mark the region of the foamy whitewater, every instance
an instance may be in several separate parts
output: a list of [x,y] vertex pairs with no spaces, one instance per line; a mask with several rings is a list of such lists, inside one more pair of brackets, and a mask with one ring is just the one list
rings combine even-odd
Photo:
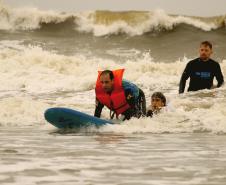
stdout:
[[[214,46],[214,58],[220,63],[224,77],[226,73],[226,44],[225,16],[204,18],[200,17],[189,17],[178,15],[168,15],[162,9],[150,12],[111,12],[107,11],[77,12],[73,14],[50,11],[43,11],[33,8],[16,9],[0,4],[0,113],[0,126],[1,130],[0,143],[0,184],[22,184],[26,185],[47,184],[55,185],[84,184],[151,184],[161,185],[176,184],[206,184],[225,184],[226,156],[225,144],[226,122],[226,89],[225,85],[217,89],[178,94],[178,86],[181,75],[188,61],[198,56],[199,43],[204,40],[210,40]],[[78,110],[92,115],[95,107],[95,97],[94,88],[98,70],[125,68],[124,78],[138,85],[145,93],[149,106],[151,94],[155,91],[162,91],[167,97],[167,110],[152,118],[132,119],[121,124],[109,125],[98,128],[91,127],[79,130],[58,130],[45,121],[43,114],[45,110],[51,107],[66,107]],[[102,117],[107,119],[109,114],[108,109],[104,109]]]

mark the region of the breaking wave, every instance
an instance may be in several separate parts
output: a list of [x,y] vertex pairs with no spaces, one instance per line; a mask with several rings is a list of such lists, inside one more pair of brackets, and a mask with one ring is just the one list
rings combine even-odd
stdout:
[[67,13],[62,13],[54,11],[43,11],[36,8],[12,8],[0,3],[0,30],[9,30],[13,31],[17,30],[24,31],[31,30],[50,29],[54,26],[55,31],[63,27],[72,31],[76,31],[84,33],[90,33],[96,36],[126,34],[131,36],[142,35],[146,33],[159,31],[172,30],[181,25],[182,24],[189,25],[204,31],[210,31],[225,27],[226,19],[226,15],[211,17],[196,17],[177,15],[168,15],[164,10],[144,11],[126,11],[122,12],[102,11],[98,11]]

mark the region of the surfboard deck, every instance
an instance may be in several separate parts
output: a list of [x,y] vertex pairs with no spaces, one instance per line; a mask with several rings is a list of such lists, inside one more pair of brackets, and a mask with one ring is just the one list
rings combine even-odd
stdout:
[[94,126],[99,127],[108,124],[113,124],[112,122],[107,120],[98,118],[87,114],[82,112],[67,108],[56,107],[54,108],[50,108],[45,111],[44,116],[46,120],[54,126],[61,129],[64,128],[79,128],[83,127]]

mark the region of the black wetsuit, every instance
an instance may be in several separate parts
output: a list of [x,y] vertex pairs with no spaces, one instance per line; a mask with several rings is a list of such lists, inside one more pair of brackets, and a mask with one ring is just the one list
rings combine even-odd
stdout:
[[218,82],[217,87],[219,87],[223,84],[224,80],[223,74],[222,74],[220,66],[217,62],[211,59],[210,59],[207,61],[203,61],[199,58],[198,58],[189,62],[186,67],[181,77],[180,83],[179,86],[179,93],[183,93],[186,85],[186,81],[190,76],[190,82],[189,86],[188,91],[195,91],[203,89],[210,89],[213,85],[213,80],[215,76],[217,81]]
[[[145,96],[142,90],[138,88],[137,87],[138,93],[136,97],[132,88],[124,88],[124,90],[127,102],[130,106],[130,108],[126,110],[126,111],[121,114],[124,115],[124,119],[122,120],[128,120],[132,117],[136,117],[145,116],[146,114],[146,101]],[[104,104],[100,103],[97,98],[96,101],[96,106],[94,116],[96,117],[100,117],[101,115],[102,110],[104,106]],[[112,120],[113,118],[112,113],[110,116]]]

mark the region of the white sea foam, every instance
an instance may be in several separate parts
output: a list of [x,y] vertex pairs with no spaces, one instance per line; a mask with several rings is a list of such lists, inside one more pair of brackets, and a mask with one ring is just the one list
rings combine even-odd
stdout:
[[63,22],[70,17],[70,16],[66,14],[62,14],[52,11],[43,11],[39,10],[36,8],[11,8],[5,5],[3,5],[0,1],[0,29],[3,30],[32,30],[41,28],[41,24],[45,23],[46,24],[51,23],[55,23],[55,24]]
[[177,15],[169,15],[164,12],[164,10],[156,10],[148,12],[136,12],[132,11],[124,12],[93,11],[80,12],[68,13],[61,13],[53,11],[43,11],[36,8],[11,8],[7,6],[0,3],[0,30],[32,30],[41,29],[43,25],[48,25],[52,24],[56,25],[60,23],[66,23],[68,20],[68,24],[69,24],[77,30],[81,32],[93,33],[96,36],[113,35],[122,34],[127,34],[132,36],[137,35],[141,35],[148,32],[166,30],[171,30],[178,25],[183,24],[190,25],[205,31],[210,31],[215,29],[220,28],[225,26],[225,16],[206,18],[192,17]]
[[[147,97],[147,104],[149,105],[151,93],[155,91],[161,91],[165,93],[168,102],[173,107],[173,111],[163,113],[151,119],[145,118],[139,120],[133,119],[120,125],[107,126],[95,131],[112,132],[138,133],[143,132],[159,133],[198,132],[226,133],[226,128],[225,124],[226,118],[226,113],[224,108],[226,104],[225,100],[225,85],[221,88],[210,91],[206,90],[178,95],[178,85],[180,77],[188,59],[171,63],[154,62],[150,53],[144,53],[143,56],[128,60],[124,63],[98,58],[90,58],[88,59],[84,56],[66,56],[43,50],[42,48],[35,46],[25,46],[18,42],[3,41],[0,46],[11,46],[0,50],[0,71],[1,75],[0,82],[0,122],[1,126],[12,125],[34,125],[47,124],[43,117],[43,113],[47,108],[57,106],[68,107],[88,113],[93,115],[95,98],[94,89],[97,73],[98,70],[108,69],[125,68],[125,78],[135,83],[144,90]],[[223,73],[226,74],[226,65],[224,60],[221,64]],[[108,118],[108,111],[104,110],[102,117]]]
[[123,33],[133,36],[136,35],[141,35],[148,32],[155,31],[160,31],[163,29],[167,30],[171,30],[176,26],[181,24],[185,24],[193,26],[205,31],[210,31],[218,28],[221,27],[221,23],[213,22],[209,21],[205,21],[205,19],[200,19],[192,17],[178,16],[172,16],[168,15],[162,10],[157,10],[152,12],[147,13],[146,11],[146,14],[148,18],[139,22],[140,23],[132,24],[130,22],[131,20],[126,21],[124,20],[120,20],[120,19],[112,21],[111,24],[97,23],[96,24],[95,16],[95,12],[93,13],[94,15],[90,17],[90,14],[84,14],[81,16],[77,16],[81,18],[76,22],[80,25],[76,28],[80,31],[88,32],[92,32],[95,36],[99,36]]

